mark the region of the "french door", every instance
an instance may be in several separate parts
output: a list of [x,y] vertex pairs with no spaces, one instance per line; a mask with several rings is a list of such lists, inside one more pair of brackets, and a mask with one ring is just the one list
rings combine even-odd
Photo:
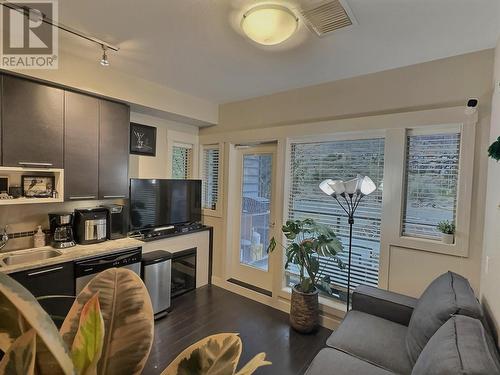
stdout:
[[270,239],[274,236],[275,222],[275,184],[276,144],[271,145],[247,146],[238,148],[236,154],[238,167],[235,176],[239,192],[235,195],[234,214],[235,221],[232,226],[237,232],[233,237],[230,273],[232,281],[243,286],[268,294],[272,288],[272,264],[267,249]]

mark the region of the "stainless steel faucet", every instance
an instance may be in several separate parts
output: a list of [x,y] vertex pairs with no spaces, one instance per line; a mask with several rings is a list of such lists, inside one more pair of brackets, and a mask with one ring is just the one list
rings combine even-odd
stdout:
[[3,229],[3,233],[0,237],[0,250],[1,250],[6,246],[9,239],[9,237],[7,233],[8,226],[6,224]]

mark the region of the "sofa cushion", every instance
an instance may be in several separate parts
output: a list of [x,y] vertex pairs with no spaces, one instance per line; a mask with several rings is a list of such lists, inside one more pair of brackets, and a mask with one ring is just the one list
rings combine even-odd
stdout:
[[498,353],[491,338],[484,328],[479,320],[464,316],[456,315],[448,320],[444,325],[440,327],[425,347],[419,357],[414,367],[412,375],[453,375],[457,374],[472,375],[500,375],[500,364],[498,360]]
[[440,327],[454,314],[466,315],[478,319],[482,319],[482,310],[467,279],[457,274],[451,272],[447,272],[436,279],[429,285],[420,298],[415,308],[409,323],[406,341],[406,345],[411,362],[414,364],[417,360],[421,352],[429,340]]
[[381,368],[343,352],[329,348],[325,348],[320,351],[311,364],[305,374],[306,375],[350,375],[354,374],[359,375],[393,375],[393,373]]
[[334,332],[327,341],[327,345],[376,365],[385,369],[401,374],[411,374],[412,367],[406,352],[405,341],[407,327],[376,316],[354,310],[348,312],[342,323]]

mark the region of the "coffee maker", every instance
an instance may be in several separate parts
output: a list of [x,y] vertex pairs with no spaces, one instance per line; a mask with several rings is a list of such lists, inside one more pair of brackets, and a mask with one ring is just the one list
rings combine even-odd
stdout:
[[75,246],[72,227],[73,225],[73,214],[64,212],[65,213],[49,213],[49,219],[50,229],[52,236],[52,247],[59,249],[69,248]]

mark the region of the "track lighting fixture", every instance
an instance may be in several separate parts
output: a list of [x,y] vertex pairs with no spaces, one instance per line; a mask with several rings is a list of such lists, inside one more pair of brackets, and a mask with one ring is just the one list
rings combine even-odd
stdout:
[[101,45],[102,47],[103,52],[102,59],[101,58],[100,63],[101,65],[106,67],[110,65],[106,52],[107,51],[107,47],[105,45]]

